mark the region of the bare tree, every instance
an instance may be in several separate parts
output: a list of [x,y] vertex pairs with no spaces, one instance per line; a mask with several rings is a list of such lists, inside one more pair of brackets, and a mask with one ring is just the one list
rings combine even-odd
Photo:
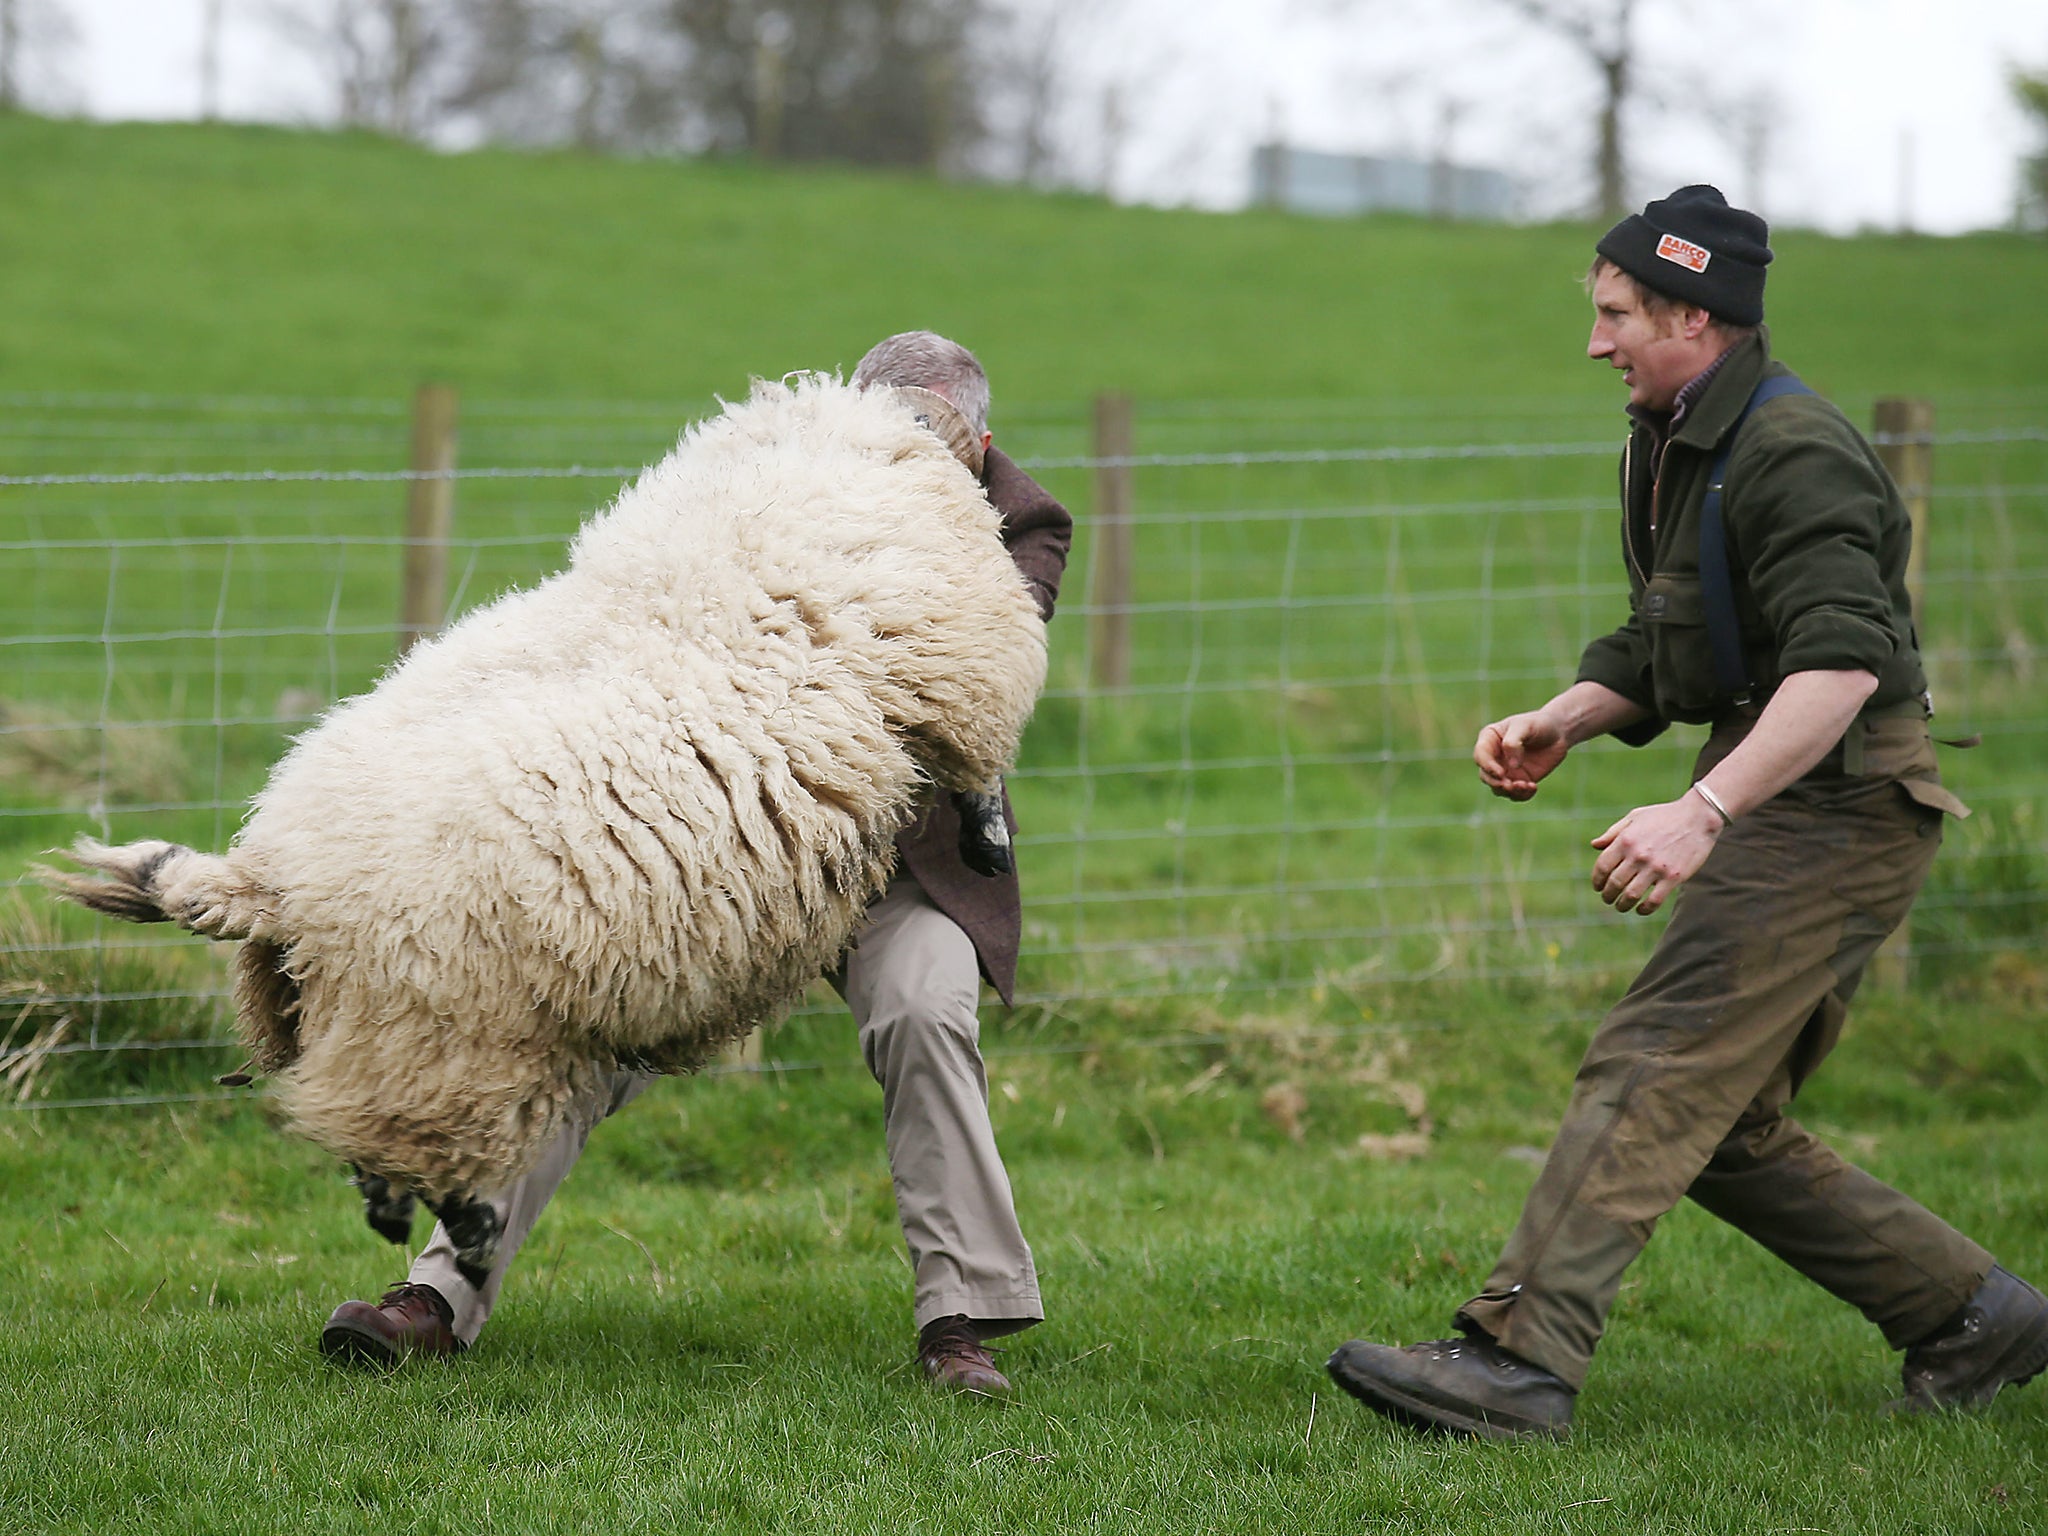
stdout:
[[685,107],[678,92],[679,54],[664,34],[655,0],[443,0],[451,42],[442,107],[451,119],[467,123],[479,138],[522,143],[572,143],[589,150],[675,147]]
[[965,163],[985,132],[973,85],[983,60],[976,29],[994,0],[781,0],[766,10],[755,0],[434,0],[436,105],[444,123],[479,138],[617,149],[747,152],[767,158],[837,159],[950,169]]
[[[342,122],[410,136],[649,151],[742,152],[768,158],[835,159],[957,172],[986,172],[1012,65],[1004,0],[776,0],[766,9],[758,0],[273,0],[273,14],[286,35],[321,62],[333,84]],[[1033,171],[1054,158],[1043,128],[1049,106],[1022,158]],[[1050,103],[1058,61],[1049,47],[1035,65],[1037,87]]]
[[1783,96],[1766,85],[1724,94],[1704,85],[1691,95],[1706,113],[1708,124],[1737,155],[1742,175],[1740,202],[1761,214],[1769,211],[1768,179],[1787,112]]
[[1629,211],[1627,132],[1636,83],[1638,61],[1634,25],[1638,0],[1498,0],[1529,21],[1567,42],[1593,67],[1601,89],[1596,124],[1593,170],[1598,216],[1611,222]]
[[806,159],[841,159],[952,170],[967,162],[987,132],[977,90],[978,32],[990,20],[991,0],[779,0],[766,14],[751,0],[663,0],[656,12],[685,60],[678,86],[699,134],[710,147]]
[[[979,72],[975,103],[985,125],[981,151],[970,168],[983,176],[1038,185],[1083,188],[1113,196],[1133,147],[1161,135],[1156,88],[1175,74],[1176,41],[1150,25],[1127,0],[991,0],[977,29]],[[1197,131],[1205,143],[1213,136],[1213,122],[1204,120]],[[1174,158],[1186,160],[1176,145]]]
[[375,129],[406,137],[424,137],[438,121],[439,91],[435,73],[448,44],[448,7],[433,0],[279,0],[270,8],[273,22],[282,35],[311,55],[327,74],[335,92],[339,118],[345,126]]
[[202,121],[213,122],[219,118],[220,55],[224,0],[204,0],[201,21],[200,74],[200,104]]
[[77,30],[68,12],[55,0],[0,0],[0,111],[22,110],[39,102],[47,104],[64,95],[59,76],[61,58],[77,41]]
[[2033,74],[2016,68],[2008,76],[2015,99],[2030,120],[2040,140],[2040,149],[2022,160],[2020,170],[2021,189],[2017,214],[2022,227],[2048,228],[2048,68]]
[[1011,17],[1013,29],[1004,52],[1009,90],[1014,109],[1009,135],[1015,156],[1015,178],[1028,185],[1053,180],[1058,164],[1054,122],[1064,73],[1060,54],[1064,35],[1070,25],[1067,13],[1055,8],[1032,19]]
[[[1525,38],[1489,34],[1483,18],[1490,11],[1496,23],[1519,22],[1557,39],[1589,66],[1597,85],[1590,162],[1592,211],[1613,220],[1629,207],[1630,133],[1640,104],[1638,14],[1646,0],[1486,0],[1479,4],[1446,5],[1440,0],[1296,0],[1310,12],[1372,18],[1379,59],[1363,94],[1385,110],[1430,98],[1439,117],[1435,137],[1439,154],[1452,120],[1463,122],[1490,117],[1485,99],[1474,104],[1479,110],[1471,115],[1439,93],[1420,86],[1458,77],[1445,72],[1442,52],[1431,52],[1425,65],[1415,50],[1451,48],[1477,56],[1506,52],[1517,58],[1526,53]],[[1551,105],[1547,89],[1539,99],[1526,91],[1514,99],[1519,144],[1528,140],[1528,112]],[[1410,137],[1419,143],[1426,133],[1411,126]]]
[[[1446,13],[1459,12],[1454,23],[1467,33],[1465,46],[1495,49],[1514,46],[1504,38],[1473,44],[1468,33],[1482,12],[1535,29],[1562,44],[1584,65],[1594,87],[1589,156],[1589,211],[1612,222],[1635,206],[1631,185],[1644,128],[1652,119],[1670,123],[1688,121],[1720,137],[1739,156],[1752,200],[1759,195],[1782,108],[1767,92],[1745,91],[1725,61],[1727,52],[1710,46],[1702,24],[1679,5],[1650,0],[1485,0],[1485,4],[1454,7],[1411,0],[1300,0],[1316,9],[1353,14],[1377,12],[1383,34],[1397,38],[1403,25],[1431,30],[1441,40]],[[1692,56],[1712,61],[1704,64],[1673,58],[1647,58],[1644,37],[1648,22],[1660,18],[1682,22],[1701,41]],[[1758,8],[1749,0],[1722,4],[1716,31],[1735,26]],[[1527,113],[1532,103],[1526,94],[1516,98],[1516,113]]]
[[21,41],[20,0],[0,0],[0,109],[15,110],[21,105],[18,81],[18,59]]

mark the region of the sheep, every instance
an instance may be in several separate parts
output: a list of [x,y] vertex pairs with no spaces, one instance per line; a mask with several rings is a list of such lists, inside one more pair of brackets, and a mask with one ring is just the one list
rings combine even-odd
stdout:
[[568,1106],[620,1064],[683,1073],[784,1010],[839,956],[891,870],[893,836],[927,783],[963,796],[992,868],[1008,857],[999,789],[1045,674],[1045,629],[970,464],[981,444],[941,396],[795,375],[702,422],[579,531],[566,569],[477,610],[411,651],[368,692],[339,704],[289,747],[224,855],[153,840],[112,848],[81,838],[70,855],[88,874],[39,871],[58,894],[116,919],[175,922],[214,939],[239,940],[232,995],[239,1033],[296,1131],[355,1167],[373,1227],[403,1242],[416,1193],[448,1226],[466,1268],[487,1272],[498,1234],[486,1197],[508,1186],[554,1136]]

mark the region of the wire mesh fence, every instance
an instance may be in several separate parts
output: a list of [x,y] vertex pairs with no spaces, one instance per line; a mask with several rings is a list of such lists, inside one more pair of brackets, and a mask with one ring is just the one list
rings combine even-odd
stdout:
[[[1075,511],[1080,533],[1052,633],[1052,673],[1014,778],[1026,901],[1022,999],[1054,1009],[1079,1001],[1588,983],[1631,968],[1648,948],[1645,924],[1602,907],[1586,882],[1589,839],[1630,806],[1680,791],[1700,733],[1679,729],[1642,751],[1590,745],[1525,807],[1486,797],[1468,763],[1479,724],[1544,699],[1571,676],[1581,645],[1626,614],[1611,466],[1620,434],[1612,411],[1546,402],[1299,402],[1139,405],[1137,450],[1120,460],[1132,495],[1130,590],[1103,593],[1090,569],[1098,474],[1083,406],[1012,410],[997,421],[1005,445]],[[409,416],[405,401],[0,396],[0,536],[9,594],[0,628],[0,874],[14,885],[0,942],[0,1097],[50,1104],[48,1063],[70,1056],[188,1059],[199,1092],[228,1047],[221,958],[199,941],[58,912],[28,882],[28,863],[79,834],[223,845],[290,736],[375,679],[396,653]],[[1939,402],[1921,620],[1942,725],[1985,739],[1944,769],[1979,814],[1956,830],[1914,917],[1912,951],[1925,978],[2031,951],[2048,907],[2041,754],[2048,548],[2048,395]],[[559,566],[574,527],[714,402],[464,402],[449,561],[450,611],[459,613]],[[1106,678],[1094,650],[1106,616],[1121,622],[1128,663]],[[136,1102],[112,1091],[61,1102]]]

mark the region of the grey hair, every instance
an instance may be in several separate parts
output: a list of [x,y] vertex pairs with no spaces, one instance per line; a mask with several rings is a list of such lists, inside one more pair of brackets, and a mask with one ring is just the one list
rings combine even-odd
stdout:
[[898,333],[875,345],[857,364],[851,382],[860,387],[878,384],[921,387],[945,397],[965,416],[977,434],[988,432],[990,389],[986,373],[972,352],[957,343],[928,330]]

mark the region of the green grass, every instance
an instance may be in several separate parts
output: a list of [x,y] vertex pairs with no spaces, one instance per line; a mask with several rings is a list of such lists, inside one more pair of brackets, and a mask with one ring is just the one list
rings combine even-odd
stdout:
[[[1155,1013],[1015,1024],[990,1038],[994,1112],[1047,1295],[1048,1321],[1005,1352],[1020,1391],[1008,1407],[931,1397],[907,1368],[909,1287],[880,1150],[879,1100],[839,1019],[790,1026],[769,1052],[819,1069],[666,1083],[604,1128],[520,1259],[490,1330],[464,1360],[367,1378],[324,1367],[312,1345],[329,1308],[396,1279],[403,1261],[362,1227],[338,1171],[245,1105],[118,1117],[0,1116],[0,1272],[12,1302],[0,1439],[0,1510],[30,1530],[758,1530],[2019,1531],[2037,1528],[2048,1486],[2048,1436],[2033,1385],[1974,1419],[1931,1423],[1883,1417],[1898,1366],[1870,1327],[1695,1210],[1674,1212],[1630,1275],[1568,1447],[1499,1448],[1407,1437],[1332,1390],[1319,1361],[1341,1339],[1433,1337],[1486,1273],[1562,1097],[1585,1022],[1503,1028],[1547,1000],[1491,995],[1394,1031],[1337,1006],[1310,1022]],[[2042,1060],[2014,1069],[2012,1033],[2038,1030],[2025,1010],[1879,1002],[1817,1081],[1802,1114],[1880,1176],[1897,1179],[2024,1272],[2047,1271]],[[1420,1161],[1388,1164],[1356,1154],[1356,1137],[1406,1122],[1419,1092],[1435,1136]],[[1297,1142],[1260,1105],[1282,1081],[1308,1089]],[[1193,1026],[1218,1032],[1208,1044],[1148,1049],[1141,1042]],[[1114,1026],[1127,1045],[1059,1055]]]

